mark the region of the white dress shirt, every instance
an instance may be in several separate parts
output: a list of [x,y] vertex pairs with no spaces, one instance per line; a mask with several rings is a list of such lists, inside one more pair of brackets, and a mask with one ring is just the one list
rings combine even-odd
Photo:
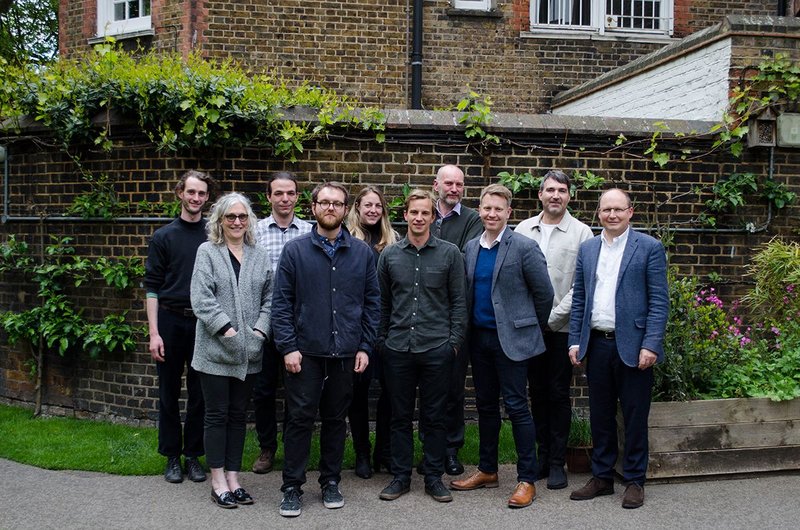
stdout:
[[606,242],[605,229],[601,235],[601,247],[595,274],[595,284],[593,304],[590,322],[590,328],[605,331],[615,331],[615,310],[616,288],[620,267],[630,228],[630,226],[623,234],[613,239],[611,243]]

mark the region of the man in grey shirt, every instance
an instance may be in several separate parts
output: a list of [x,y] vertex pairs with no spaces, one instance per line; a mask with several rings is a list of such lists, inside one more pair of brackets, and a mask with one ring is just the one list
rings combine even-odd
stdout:
[[420,394],[420,422],[425,425],[422,471],[425,477],[425,491],[439,502],[449,502],[453,498],[442,483],[446,445],[446,409],[449,383],[453,364],[463,341],[466,326],[465,279],[463,258],[457,246],[430,235],[430,227],[434,220],[434,198],[428,191],[413,190],[406,200],[404,217],[408,224],[408,235],[399,242],[386,248],[379,259],[378,276],[381,289],[381,323],[379,329],[379,341],[384,343],[383,358],[387,368],[387,381],[392,409],[391,436],[393,481],[379,494],[382,500],[394,500],[409,491],[413,453],[413,431],[412,424],[417,386]]

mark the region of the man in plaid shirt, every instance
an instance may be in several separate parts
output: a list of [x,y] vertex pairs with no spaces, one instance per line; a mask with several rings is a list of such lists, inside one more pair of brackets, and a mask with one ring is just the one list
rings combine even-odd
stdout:
[[[286,243],[296,237],[311,231],[312,225],[296,216],[294,210],[299,195],[296,176],[288,172],[276,172],[267,181],[267,195],[273,211],[270,216],[258,222],[255,229],[257,243],[267,249],[270,258],[273,274],[276,270],[282,250]],[[261,451],[252,468],[254,473],[266,473],[272,470],[274,457],[277,446],[277,424],[275,410],[275,401],[278,377],[282,359],[276,352],[272,336],[265,342],[262,372],[258,375],[253,391],[253,399],[257,433]]]

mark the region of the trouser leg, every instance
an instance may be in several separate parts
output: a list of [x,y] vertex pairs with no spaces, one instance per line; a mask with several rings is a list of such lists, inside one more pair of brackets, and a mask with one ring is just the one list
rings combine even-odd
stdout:
[[420,405],[420,418],[428,428],[423,443],[423,469],[426,483],[440,479],[444,471],[444,463],[447,446],[447,438],[446,423],[448,392],[448,381],[453,369],[454,355],[453,350],[448,342],[443,345],[422,353],[414,354],[419,381]]
[[355,359],[352,357],[344,359],[326,359],[325,364],[326,374],[319,407],[321,419],[320,444],[320,472],[319,483],[323,485],[330,481],[341,482],[341,470],[346,434],[346,415],[352,399],[353,391],[353,379]]
[[617,393],[618,384],[614,368],[614,359],[619,357],[614,341],[598,338],[591,338],[588,346],[586,371],[589,394],[590,416],[590,424],[593,440],[592,463],[592,472],[594,476],[606,480],[613,480],[614,468],[618,454],[616,425]]
[[498,469],[498,449],[501,421],[499,399],[500,392],[499,383],[494,358],[494,352],[486,338],[492,331],[475,329],[470,334],[470,343],[471,361],[473,369],[473,379],[479,423],[479,470],[488,473],[496,473]]
[[369,454],[371,447],[369,436],[369,391],[371,380],[370,374],[364,373],[353,375],[352,394],[352,400],[347,413],[350,425],[354,449],[357,454]]
[[251,391],[256,375],[251,373],[244,381],[230,377],[229,392],[229,402],[225,460],[225,470],[230,471],[240,472],[246,433],[246,410],[250,399]]
[[446,446],[448,455],[456,455],[464,443],[465,422],[464,418],[465,398],[465,384],[469,359],[468,344],[452,359],[446,406]]
[[274,454],[277,448],[276,396],[280,370],[282,366],[282,361],[274,346],[274,342],[271,340],[264,343],[262,370],[256,376],[252,392],[254,409],[255,425],[259,445],[262,450],[270,450]]
[[410,352],[401,352],[385,348],[383,360],[386,372],[385,378],[389,392],[392,413],[391,420],[391,462],[392,472],[395,476],[410,480],[413,455],[413,417],[416,399],[417,381],[417,374],[413,356]]

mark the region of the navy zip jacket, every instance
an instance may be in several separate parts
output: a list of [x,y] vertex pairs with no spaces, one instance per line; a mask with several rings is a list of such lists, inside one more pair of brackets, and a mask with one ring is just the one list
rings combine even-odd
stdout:
[[272,328],[277,349],[283,356],[296,350],[305,355],[324,357],[353,357],[360,349],[371,355],[375,343],[380,315],[380,297],[374,253],[368,245],[352,236],[343,225],[343,238],[332,259],[327,255],[318,238],[316,227],[309,233],[296,237],[284,246],[276,272],[272,306]]

